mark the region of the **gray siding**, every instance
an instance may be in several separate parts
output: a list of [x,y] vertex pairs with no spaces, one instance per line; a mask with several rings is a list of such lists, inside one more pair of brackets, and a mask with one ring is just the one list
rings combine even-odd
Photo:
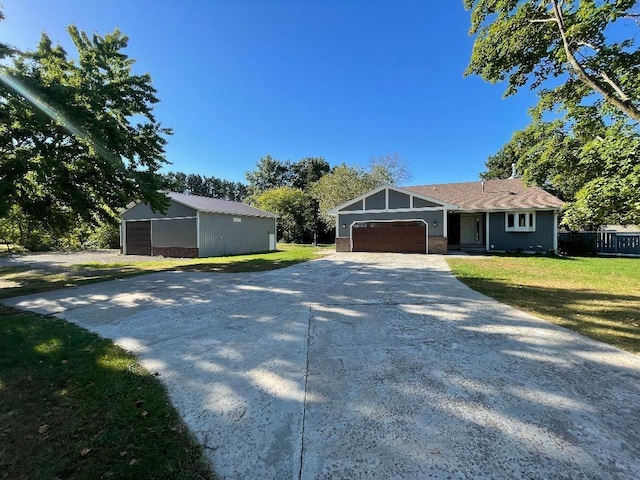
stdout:
[[553,249],[554,243],[554,215],[553,211],[536,211],[536,232],[505,232],[505,212],[489,213],[489,246],[490,250],[505,250],[510,251],[520,249],[524,251],[537,250],[541,250],[545,251]]
[[439,205],[420,198],[414,197],[414,202],[413,208],[421,208],[428,207],[441,206]]
[[[201,257],[230,255],[257,252],[269,250],[269,234],[274,234],[276,227],[276,219],[268,218],[208,213],[202,212],[200,216],[200,248],[199,253]],[[240,218],[242,222],[233,222],[234,218]]]
[[411,198],[409,195],[389,189],[389,209],[409,208],[411,207],[410,202]]
[[[428,222],[428,235],[431,237],[443,236],[443,211],[416,211],[412,212],[389,212],[373,213],[351,214],[339,214],[337,221],[337,237],[350,237],[350,227],[353,222],[358,221],[393,220],[403,220],[422,219]],[[433,227],[433,221],[437,221],[437,226]]]
[[186,219],[152,220],[151,231],[151,241],[153,247],[180,247],[193,248],[197,247],[197,223],[195,218],[190,218]]
[[153,212],[149,206],[145,204],[141,204],[137,205],[122,215],[122,219],[127,220],[140,220],[156,218],[167,218],[196,216],[196,210],[178,203],[170,199],[169,207],[166,213],[157,212]]
[[363,210],[363,206],[362,199],[358,201],[353,203],[347,206],[340,210],[341,211],[346,211]]
[[386,208],[386,195],[385,190],[383,190],[371,196],[370,196],[365,199],[365,210],[381,210]]

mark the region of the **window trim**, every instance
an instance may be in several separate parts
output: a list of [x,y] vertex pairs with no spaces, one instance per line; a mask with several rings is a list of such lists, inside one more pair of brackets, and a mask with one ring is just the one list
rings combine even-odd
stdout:
[[[525,211],[505,211],[505,232],[536,232],[536,210],[527,210]],[[525,216],[524,217],[525,226],[520,226],[521,215]],[[513,215],[513,226],[509,227],[509,217]]]

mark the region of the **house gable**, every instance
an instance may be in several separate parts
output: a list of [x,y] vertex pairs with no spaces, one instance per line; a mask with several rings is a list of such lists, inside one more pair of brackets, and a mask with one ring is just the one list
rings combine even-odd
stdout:
[[345,213],[362,212],[376,212],[399,211],[441,209],[458,209],[456,205],[451,204],[434,199],[418,193],[407,191],[399,187],[387,186],[383,186],[368,192],[337,207],[327,213],[334,216]]

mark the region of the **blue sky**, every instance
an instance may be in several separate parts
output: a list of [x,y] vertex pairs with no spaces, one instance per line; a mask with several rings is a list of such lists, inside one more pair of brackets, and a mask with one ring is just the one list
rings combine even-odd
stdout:
[[107,33],[117,27],[130,37],[126,53],[137,60],[135,72],[151,74],[161,102],[156,109],[156,117],[175,131],[167,148],[170,169],[239,181],[267,153],[278,159],[296,161],[306,156],[322,156],[330,163],[365,164],[373,157],[396,152],[407,162],[414,184],[476,180],[488,155],[495,153],[516,131],[528,123],[527,110],[535,98],[527,91],[503,100],[504,85],[488,85],[479,78],[462,76],[471,52],[473,38],[468,36],[469,17],[460,0],[442,2],[408,1],[359,1],[255,0],[170,2],[162,0],[3,0],[4,21],[0,25],[0,39],[23,49],[35,47],[42,31],[73,52],[65,27],[71,23],[88,32]]

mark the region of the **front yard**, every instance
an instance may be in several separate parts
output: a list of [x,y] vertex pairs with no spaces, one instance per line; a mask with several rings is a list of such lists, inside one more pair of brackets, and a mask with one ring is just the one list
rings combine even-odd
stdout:
[[[214,475],[203,454],[202,447],[196,443],[168,399],[167,392],[153,373],[140,368],[135,357],[112,343],[63,320],[31,313],[25,313],[0,305],[0,478],[64,479],[213,479]],[[95,263],[68,265],[35,263],[0,267],[0,299],[165,270],[190,270],[214,272],[249,272],[276,269],[322,256],[324,250],[316,247],[283,245],[276,253],[202,259],[162,259],[143,261],[118,256],[115,264]]]
[[507,256],[471,257],[446,258],[457,278],[472,288],[499,301],[534,314],[540,317],[593,338],[635,353],[640,353],[640,259],[630,258]]
[[97,262],[83,263],[76,263],[72,265],[40,265],[36,263],[29,265],[18,264],[9,266],[0,266],[0,299],[41,292],[154,272],[174,270],[225,273],[264,271],[285,267],[316,258],[329,250],[325,248],[315,247],[307,245],[296,245],[278,244],[278,251],[258,254],[191,259],[187,258],[174,258],[152,257],[142,261],[134,257],[122,256],[113,256],[116,262],[110,263]]

